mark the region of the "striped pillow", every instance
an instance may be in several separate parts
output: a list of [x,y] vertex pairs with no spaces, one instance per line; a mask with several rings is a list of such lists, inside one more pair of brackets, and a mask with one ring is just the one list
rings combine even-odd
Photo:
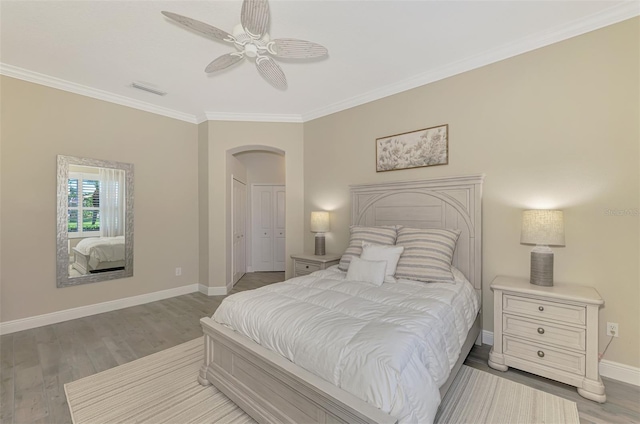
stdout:
[[427,282],[454,282],[454,277],[451,270],[451,265],[457,240],[461,232],[460,230],[442,229],[420,229],[403,227],[398,230],[396,245],[406,248],[401,256],[396,269],[395,277],[405,279]]
[[342,256],[338,268],[343,271],[347,271],[350,263],[353,257],[360,257],[362,250],[362,243],[365,242],[383,245],[394,245],[395,243],[397,234],[396,227],[392,226],[373,227],[355,226],[350,226],[350,242],[348,247]]

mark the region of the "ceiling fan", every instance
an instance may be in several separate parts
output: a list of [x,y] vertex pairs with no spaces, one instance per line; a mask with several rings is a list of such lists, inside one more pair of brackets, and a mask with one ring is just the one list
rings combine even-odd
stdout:
[[217,58],[207,65],[204,72],[211,73],[230,67],[245,58],[255,58],[255,64],[260,74],[271,84],[275,87],[283,90],[287,88],[286,76],[274,58],[295,59],[304,59],[324,57],[329,53],[323,45],[307,41],[289,38],[282,38],[271,40],[268,33],[269,21],[269,5],[267,0],[243,0],[241,12],[241,23],[235,26],[231,34],[206,23],[174,13],[165,11],[160,12],[165,16],[188,28],[212,38],[234,44],[238,51],[225,54]]

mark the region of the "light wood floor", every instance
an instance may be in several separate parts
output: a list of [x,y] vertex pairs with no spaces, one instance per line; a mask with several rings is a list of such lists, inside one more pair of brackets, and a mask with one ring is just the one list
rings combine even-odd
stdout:
[[[71,423],[63,388],[65,383],[108,369],[196,338],[202,335],[199,322],[200,317],[211,316],[225,296],[208,297],[198,292],[156,302],[6,335],[0,337],[0,423]],[[513,369],[503,373],[491,369],[486,365],[490,346],[474,347],[465,364],[577,402],[582,423],[640,423],[640,388],[605,379],[608,401],[602,405],[581,398],[572,387]],[[283,273],[252,273],[246,275],[234,288],[233,292],[248,290],[283,280]]]

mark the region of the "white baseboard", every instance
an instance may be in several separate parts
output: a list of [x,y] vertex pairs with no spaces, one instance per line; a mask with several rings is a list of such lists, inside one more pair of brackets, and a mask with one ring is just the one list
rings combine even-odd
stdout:
[[638,368],[615,362],[604,359],[600,363],[599,368],[601,376],[627,383],[636,386],[640,386],[640,368]]
[[228,291],[226,286],[220,287],[212,287],[206,286],[202,284],[198,284],[198,291],[208,296],[221,296],[226,295]]
[[494,339],[493,332],[488,331],[486,330],[482,330],[482,340],[483,344],[487,344],[492,346],[494,342]]
[[[640,368],[635,367],[603,359],[599,365],[599,371],[601,376],[637,386],[640,386]],[[493,345],[494,339],[493,332],[485,330],[482,331],[483,344]]]
[[85,306],[65,310],[11,321],[4,322],[0,323],[0,334],[3,335],[79,318],[126,308],[191,293],[198,292],[198,283],[141,295]]

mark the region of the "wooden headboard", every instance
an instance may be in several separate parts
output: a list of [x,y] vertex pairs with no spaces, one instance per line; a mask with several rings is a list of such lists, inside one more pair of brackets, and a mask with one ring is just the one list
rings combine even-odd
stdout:
[[461,230],[454,255],[453,265],[461,271],[479,292],[482,288],[482,213],[481,204],[483,175],[440,178],[425,180],[353,185],[351,187],[352,210],[350,222],[354,225],[374,226],[393,225],[402,225],[415,228],[448,228]]

